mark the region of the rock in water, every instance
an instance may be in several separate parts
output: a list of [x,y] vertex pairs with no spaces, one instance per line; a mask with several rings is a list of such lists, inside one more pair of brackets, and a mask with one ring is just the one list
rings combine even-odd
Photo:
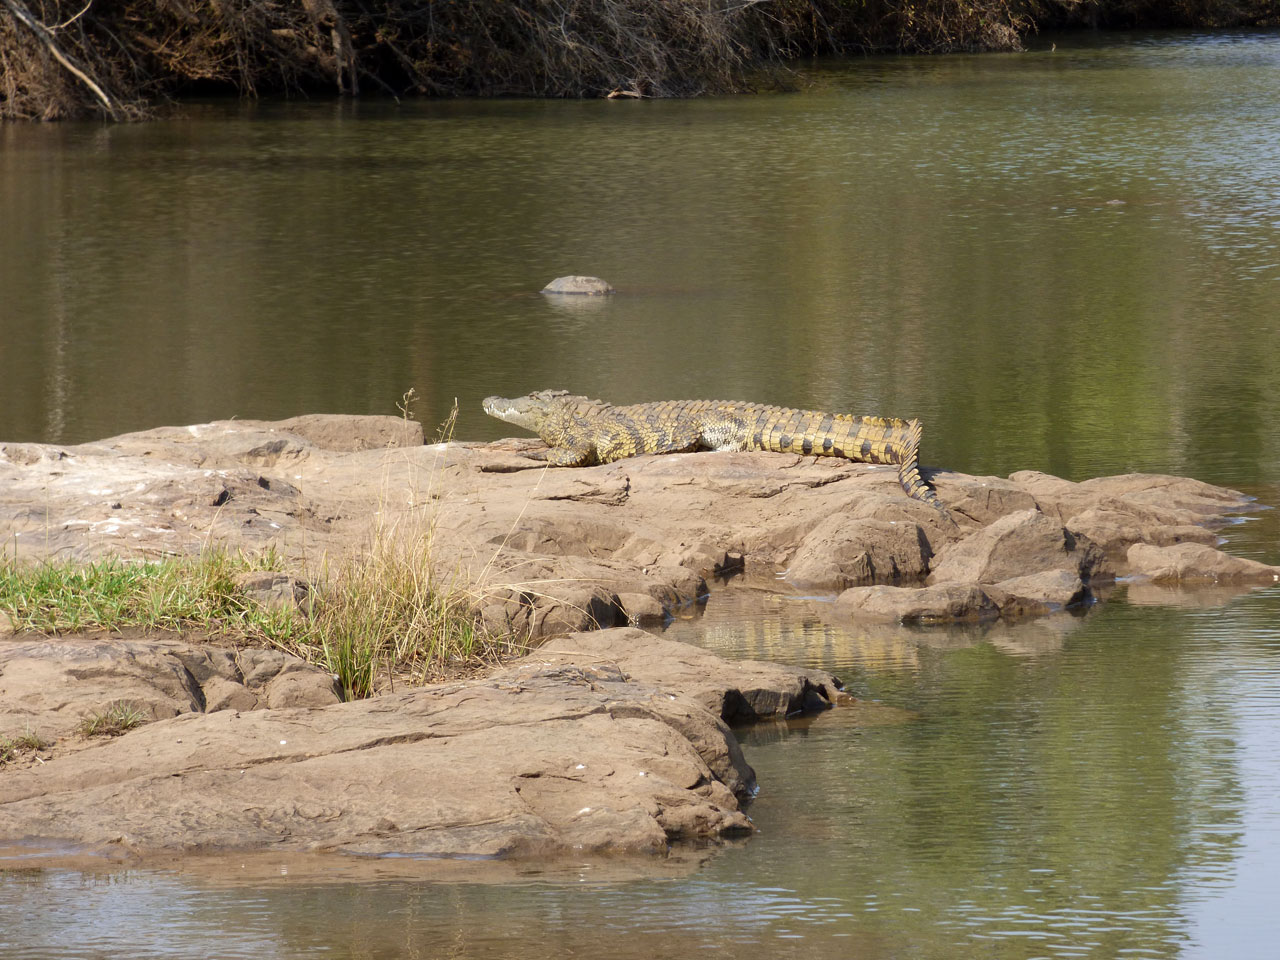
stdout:
[[539,292],[546,294],[569,295],[582,295],[595,296],[612,294],[616,291],[608,282],[596,277],[572,275],[556,278]]

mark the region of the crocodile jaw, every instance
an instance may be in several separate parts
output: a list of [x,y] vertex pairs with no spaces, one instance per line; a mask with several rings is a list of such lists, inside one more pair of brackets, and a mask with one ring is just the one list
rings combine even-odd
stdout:
[[530,430],[534,429],[534,417],[526,404],[504,397],[484,397],[484,412],[491,416],[523,428]]
[[534,395],[516,398],[506,398],[495,396],[487,397],[483,402],[483,408],[485,413],[496,418],[538,433],[540,425],[545,422],[552,409],[549,397]]

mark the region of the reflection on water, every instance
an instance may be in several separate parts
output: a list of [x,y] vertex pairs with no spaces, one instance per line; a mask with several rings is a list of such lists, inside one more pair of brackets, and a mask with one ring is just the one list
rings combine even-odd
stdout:
[[[313,412],[387,412],[410,385],[427,399],[426,421],[462,400],[461,437],[496,437],[508,428],[476,413],[482,395],[560,385],[621,400],[714,395],[926,418],[926,461],[975,472],[1035,468],[1076,476],[1136,469],[1189,473],[1280,501],[1280,349],[1274,299],[1280,272],[1279,35],[1242,33],[1225,38],[1187,36],[1004,57],[869,60],[826,71],[805,95],[662,103],[469,103],[211,106],[173,124],[0,128],[0,438],[76,441],[169,422]],[[575,876],[430,883],[402,862],[376,880],[248,870],[243,880],[166,871],[85,873],[0,867],[0,957],[684,957],[697,952],[870,958],[1266,957],[1280,936],[1280,591],[1171,591],[1134,583],[1092,611],[1019,625],[929,631],[856,627],[833,618],[831,604],[726,590],[666,632],[728,654],[825,667],[886,710],[846,710],[743,734],[763,790],[750,808],[757,836],[644,879],[623,879],[584,863]],[[618,296],[571,308],[535,294],[554,275],[598,273],[619,287]],[[1227,529],[1234,553],[1280,563],[1280,510]]]
[[[481,397],[557,385],[619,401],[710,396],[925,419],[925,462],[983,474],[1031,468],[1077,477],[1135,469],[1192,474],[1225,484],[1259,483],[1280,458],[1276,284],[1280,279],[1280,86],[1280,36],[1244,33],[1226,41],[1185,36],[1018,55],[875,60],[842,65],[806,94],[658,103],[327,103],[191,108],[189,120],[120,127],[72,124],[0,127],[0,439],[77,442],[159,424],[317,412],[387,413],[410,386],[424,399],[420,417],[435,424],[460,400],[459,437],[485,440],[511,431],[478,411]],[[616,284],[619,295],[575,307],[535,292],[564,273],[599,274]]]

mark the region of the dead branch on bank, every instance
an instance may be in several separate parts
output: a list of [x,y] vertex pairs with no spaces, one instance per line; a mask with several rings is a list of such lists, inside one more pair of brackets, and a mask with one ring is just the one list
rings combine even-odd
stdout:
[[[29,10],[18,0],[4,0],[5,5],[9,8],[18,22],[27,27],[61,66],[87,87],[102,105],[112,119],[121,119],[122,111],[108,94],[69,57],[61,50],[56,41],[52,30],[33,17]],[[71,24],[88,10],[87,6],[63,26]]]
[[782,73],[763,70],[794,57],[856,51],[945,52],[1020,48],[1021,37],[1038,25],[1139,24],[1157,16],[1160,25],[1267,25],[1279,20],[1272,0],[974,0],[603,0],[0,0],[0,118],[51,119],[93,115],[115,120],[145,117],[157,102],[191,93],[285,94],[328,92],[356,96],[367,82],[389,94],[580,97],[667,97],[747,90]]

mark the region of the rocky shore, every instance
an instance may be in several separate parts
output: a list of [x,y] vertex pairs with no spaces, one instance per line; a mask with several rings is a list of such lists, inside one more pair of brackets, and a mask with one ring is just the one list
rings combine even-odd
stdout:
[[901,493],[892,468],[786,454],[710,452],[634,458],[599,467],[549,469],[535,458],[540,440],[425,444],[419,424],[385,417],[307,416],[279,422],[228,421],[136,433],[76,447],[0,443],[0,543],[21,558],[159,557],[190,553],[215,545],[251,550],[272,547],[288,557],[312,560],[362,548],[375,522],[430,525],[438,567],[474,588],[486,623],[536,639],[574,630],[652,621],[706,594],[708,577],[763,577],[800,590],[831,592],[849,618],[918,621],[1023,617],[1089,602],[1098,588],[1122,576],[1172,581],[1275,581],[1280,570],[1217,550],[1218,527],[1252,504],[1243,494],[1183,477],[1136,474],[1072,482],[1029,470],[1003,478],[925,471],[955,522]]
[[0,543],[20,560],[169,557],[217,546],[277,552],[305,564],[362,549],[377,523],[429,526],[438,573],[466,584],[487,627],[549,642],[482,678],[392,692],[361,702],[341,703],[327,674],[277,651],[223,649],[194,637],[105,634],[51,638],[13,635],[0,620],[0,736],[35,730],[45,739],[66,738],[87,711],[118,699],[138,704],[153,721],[112,740],[67,744],[0,767],[0,845],[132,855],[236,849],[487,858],[665,851],[672,841],[749,832],[742,806],[755,780],[727,725],[828,708],[842,700],[838,680],[817,671],[729,661],[628,626],[656,622],[705,597],[716,577],[767,578],[776,588],[831,595],[830,616],[840,620],[919,623],[1026,618],[1086,605],[1116,581],[1275,583],[1280,569],[1219,551],[1216,528],[1251,504],[1239,493],[1184,478],[1135,474],[1076,483],[1030,471],[1003,478],[925,471],[955,522],[903,495],[892,468],[777,454],[705,453],[636,458],[589,469],[548,469],[536,459],[538,441],[424,444],[419,425],[390,418],[313,416],[275,423],[233,421],[148,431],[79,446],[0,443]]
[[[729,663],[693,647],[623,628],[563,637],[481,679],[412,689],[345,704],[316,692],[299,706],[237,707],[196,696],[168,718],[44,762],[32,762],[0,772],[0,844],[56,854],[72,848],[114,857],[225,850],[310,851],[468,858],[664,852],[671,841],[748,832],[751,824],[740,808],[756,782],[727,724],[828,707],[841,696],[830,675],[759,663]],[[11,641],[0,652],[5,722],[55,715],[50,700],[85,703],[114,672],[136,688],[129,657],[96,657],[90,670],[65,639],[43,650],[33,642]],[[200,657],[203,648],[168,640],[170,657]],[[58,670],[56,694],[36,680]],[[137,703],[151,703],[144,691],[131,690]],[[250,697],[255,684],[246,676],[240,685]]]

